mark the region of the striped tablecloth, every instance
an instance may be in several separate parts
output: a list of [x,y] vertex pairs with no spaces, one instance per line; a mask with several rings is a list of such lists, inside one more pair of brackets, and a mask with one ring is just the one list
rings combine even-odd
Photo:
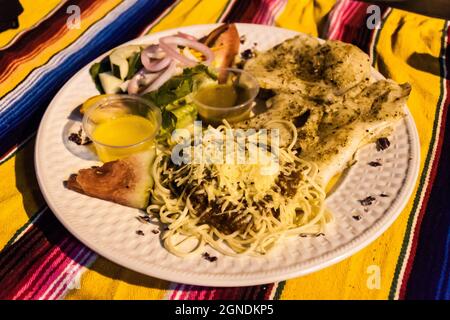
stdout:
[[[450,70],[449,22],[382,7],[380,28],[370,29],[366,27],[368,4],[352,1],[296,0],[187,0],[183,1],[109,0],[43,1],[19,0],[25,10],[19,17],[19,28],[0,32],[0,298],[5,299],[418,299],[450,299],[450,247],[450,133],[447,116],[450,98]],[[421,147],[421,164],[420,175],[413,195],[397,220],[380,238],[350,258],[316,273],[292,280],[258,286],[238,288],[201,287],[172,283],[138,274],[104,259],[83,245],[64,229],[47,207],[40,193],[34,173],[33,158],[35,135],[41,116],[54,95],[75,72],[103,52],[137,36],[180,26],[224,21],[245,22],[274,25],[314,35],[353,43],[369,54],[375,67],[388,77],[400,82],[409,82],[413,89],[408,104],[419,130]],[[68,5],[77,5],[81,13],[80,28],[67,28],[67,22],[74,10]],[[368,285],[373,267],[380,267],[380,287]]]

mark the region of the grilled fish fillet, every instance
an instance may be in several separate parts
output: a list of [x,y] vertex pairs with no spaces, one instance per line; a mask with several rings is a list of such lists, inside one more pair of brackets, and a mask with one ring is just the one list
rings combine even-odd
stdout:
[[388,136],[396,124],[404,115],[404,106],[409,95],[411,88],[409,84],[399,85],[392,81],[386,80],[381,80],[367,88],[356,100],[341,106],[334,117],[328,113],[322,119],[318,132],[319,137],[317,143],[309,145],[306,149],[302,150],[301,157],[314,162],[318,165],[320,180],[326,185],[333,176],[343,171],[359,148],[381,137]]
[[322,44],[315,38],[303,35],[289,39],[248,61],[243,68],[254,75],[258,80],[262,88],[268,88],[278,90],[287,90],[310,96],[318,96],[324,98],[332,94],[341,95],[350,89],[356,86],[364,80],[370,78],[370,61],[367,55],[356,46],[338,41],[327,41]]
[[238,128],[280,128],[281,145],[288,145],[292,138],[291,129],[273,120],[290,120],[296,126],[298,137],[296,145],[302,158],[315,162],[319,167],[319,174],[323,184],[327,184],[332,177],[343,170],[353,158],[356,151],[364,145],[390,133],[395,125],[404,115],[404,106],[411,90],[409,84],[400,85],[391,80],[383,80],[375,81],[371,76],[371,69],[368,56],[355,46],[337,41],[327,41],[321,44],[314,38],[302,35],[284,42],[248,61],[244,69],[254,75],[262,88],[273,90],[275,95],[266,102],[269,110],[245,121],[235,124]]

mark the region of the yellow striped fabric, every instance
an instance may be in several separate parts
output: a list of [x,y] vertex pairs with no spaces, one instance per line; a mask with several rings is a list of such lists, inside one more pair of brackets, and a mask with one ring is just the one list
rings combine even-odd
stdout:
[[[0,235],[0,248],[5,245],[19,228],[28,221],[29,216],[37,212],[39,208],[43,206],[44,202],[40,193],[35,176],[33,162],[34,138],[26,142],[22,149],[14,156],[0,165],[0,176],[2,183],[0,190],[0,224],[2,228]],[[65,30],[65,34],[56,40],[49,46],[40,50],[34,57],[19,65],[6,80],[0,83],[0,97],[13,88],[34,69],[46,63],[51,56],[68,46],[84,33],[86,29],[105,15],[121,2],[120,0],[109,0],[101,3],[95,10],[84,13],[85,18],[80,29]],[[25,17],[30,16],[30,23],[35,22],[45,17],[47,13],[58,7],[60,1],[46,1],[45,4],[40,3],[39,10],[36,6],[37,1],[22,1]],[[11,30],[0,34],[0,40],[5,42],[12,38],[11,33],[18,30]],[[23,19],[21,14],[18,19]],[[29,25],[24,22],[24,26]]]
[[[60,31],[60,35],[53,40],[44,47],[40,47],[35,54],[31,53],[29,54],[34,56],[18,63],[17,64],[16,69],[12,70],[6,81],[0,82],[0,98],[2,97],[11,90],[35,69],[47,63],[51,57],[62,50],[67,47],[77,39],[92,25],[103,17],[121,2],[121,0],[109,0],[107,1],[100,1],[96,2],[96,6],[92,8],[89,11],[81,13],[81,25],[79,29],[71,29],[63,27]],[[24,6],[24,7],[25,12],[33,10]]]
[[[73,290],[67,295],[66,299],[91,299],[95,298],[116,299],[163,299],[170,284],[162,280],[150,278],[116,265],[100,257],[83,275],[81,284],[82,290]],[[176,3],[149,32],[155,32],[185,25],[214,23],[218,21],[226,8],[228,1],[209,1],[189,0]]]
[[[413,116],[419,131],[421,148],[421,173],[430,143],[434,115],[440,93],[439,63],[438,59],[441,48],[441,39],[444,22],[438,19],[434,19],[398,10],[392,10],[385,22],[379,37],[376,49],[379,54],[375,65],[384,75],[401,83],[406,82],[410,83],[413,89],[408,102],[408,106]],[[417,190],[417,184],[413,195],[399,217],[394,223],[384,234],[371,244],[353,256],[337,264],[315,273],[299,278],[287,281],[281,299],[384,299],[388,298],[406,227],[408,218],[412,208],[414,195]],[[372,274],[372,265],[380,267],[381,284],[379,289],[369,289],[367,282]],[[410,63],[410,57],[425,53],[430,58],[420,62],[423,69],[418,69]],[[315,28],[309,27],[312,32]]]
[[56,9],[67,1],[61,0],[48,0],[44,2],[34,1],[36,0],[22,0],[20,3],[24,9],[23,13],[18,17],[19,23],[19,28],[7,30],[1,33],[0,34],[0,49],[4,48],[11,45],[17,38],[21,34],[26,31],[35,27],[39,23],[43,21],[48,16]]
[[150,29],[147,33],[152,33],[178,27],[199,24],[209,24],[218,22],[229,4],[229,0],[204,1],[198,0],[184,0],[176,3],[167,14],[163,16],[161,20]]
[[[398,10],[391,10],[377,39],[376,49],[378,53],[375,65],[383,74],[399,82],[409,82],[413,88],[408,104],[419,131],[422,149],[421,171],[430,145],[433,120],[440,93],[439,58],[441,47],[441,34],[444,24],[442,20],[432,19]],[[339,263],[325,269],[303,277],[286,281],[281,299],[388,299],[413,199],[410,199],[407,206],[391,227],[379,238],[363,250]],[[34,139],[30,139],[14,156],[0,164],[0,247],[4,246],[14,235],[44,203],[34,177],[33,158]],[[71,290],[65,299],[160,299],[168,297],[169,282],[141,275],[99,257],[82,275],[80,290]],[[18,66],[4,82],[0,83],[0,97],[9,91],[28,75],[33,69],[46,63],[50,57],[72,43],[91,25],[100,19],[119,4],[120,0],[98,1],[98,6],[83,18],[82,28],[68,31],[29,60]],[[156,23],[146,32],[155,32],[185,25],[214,23],[221,20],[225,12],[234,1],[219,0],[213,1],[187,0],[177,2],[166,10]],[[289,0],[275,20],[277,26],[299,31],[318,36],[325,16],[332,10],[334,1],[319,0],[301,1]],[[32,1],[24,0],[22,4],[27,12],[20,17],[21,29],[8,31],[0,35],[0,47],[8,44],[24,29],[34,25],[59,5],[60,1],[51,0],[40,2]],[[379,289],[368,289],[369,270],[372,265],[381,267],[381,285]],[[422,58],[418,64],[418,57]]]
[[1,183],[0,192],[0,247],[3,248],[13,236],[29,219],[34,214],[44,205],[44,201],[40,192],[35,176],[33,163],[34,149],[34,140],[32,139],[27,143],[25,147],[15,154],[16,155],[0,165],[0,179]]

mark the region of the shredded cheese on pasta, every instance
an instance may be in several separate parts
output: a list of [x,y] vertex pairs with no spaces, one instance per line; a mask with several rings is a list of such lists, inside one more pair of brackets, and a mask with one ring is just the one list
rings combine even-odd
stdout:
[[[164,246],[173,254],[183,257],[204,250],[204,245],[209,245],[222,254],[234,256],[243,254],[258,255],[266,254],[279,242],[287,236],[312,235],[323,232],[326,224],[332,219],[324,207],[325,193],[317,178],[317,166],[313,163],[301,159],[293,148],[297,139],[295,127],[290,121],[280,121],[293,129],[293,140],[288,147],[278,149],[278,159],[276,163],[269,150],[259,149],[256,163],[191,163],[176,165],[172,163],[169,150],[159,153],[152,168],[155,184],[152,194],[152,203],[147,210],[149,214],[156,215],[168,228],[163,235]],[[216,130],[225,136],[228,125],[221,125]],[[210,141],[203,141],[206,148]]]

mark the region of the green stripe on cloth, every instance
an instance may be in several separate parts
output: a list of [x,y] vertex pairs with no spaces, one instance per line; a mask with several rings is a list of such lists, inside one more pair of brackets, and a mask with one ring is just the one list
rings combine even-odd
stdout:
[[[421,176],[418,191],[414,197],[413,208],[408,218],[407,226],[399,257],[389,295],[389,299],[395,299],[397,295],[403,279],[400,278],[401,270],[406,262],[405,259],[410,242],[412,234],[414,230],[413,222],[420,209],[419,206],[421,199],[423,193],[428,191],[424,190],[424,186],[427,181],[432,164],[431,161],[434,155],[436,142],[437,142],[436,135],[440,119],[442,109],[441,107],[444,96],[444,91],[445,79],[442,74],[442,67],[440,73],[441,80],[440,93],[434,116],[431,141],[430,144]],[[444,24],[441,41],[441,53],[439,60],[442,64],[445,56],[447,26],[447,22],[444,22]]]
[[286,284],[286,281],[283,281],[279,282],[275,292],[274,297],[273,299],[276,300],[280,300],[282,293]]

